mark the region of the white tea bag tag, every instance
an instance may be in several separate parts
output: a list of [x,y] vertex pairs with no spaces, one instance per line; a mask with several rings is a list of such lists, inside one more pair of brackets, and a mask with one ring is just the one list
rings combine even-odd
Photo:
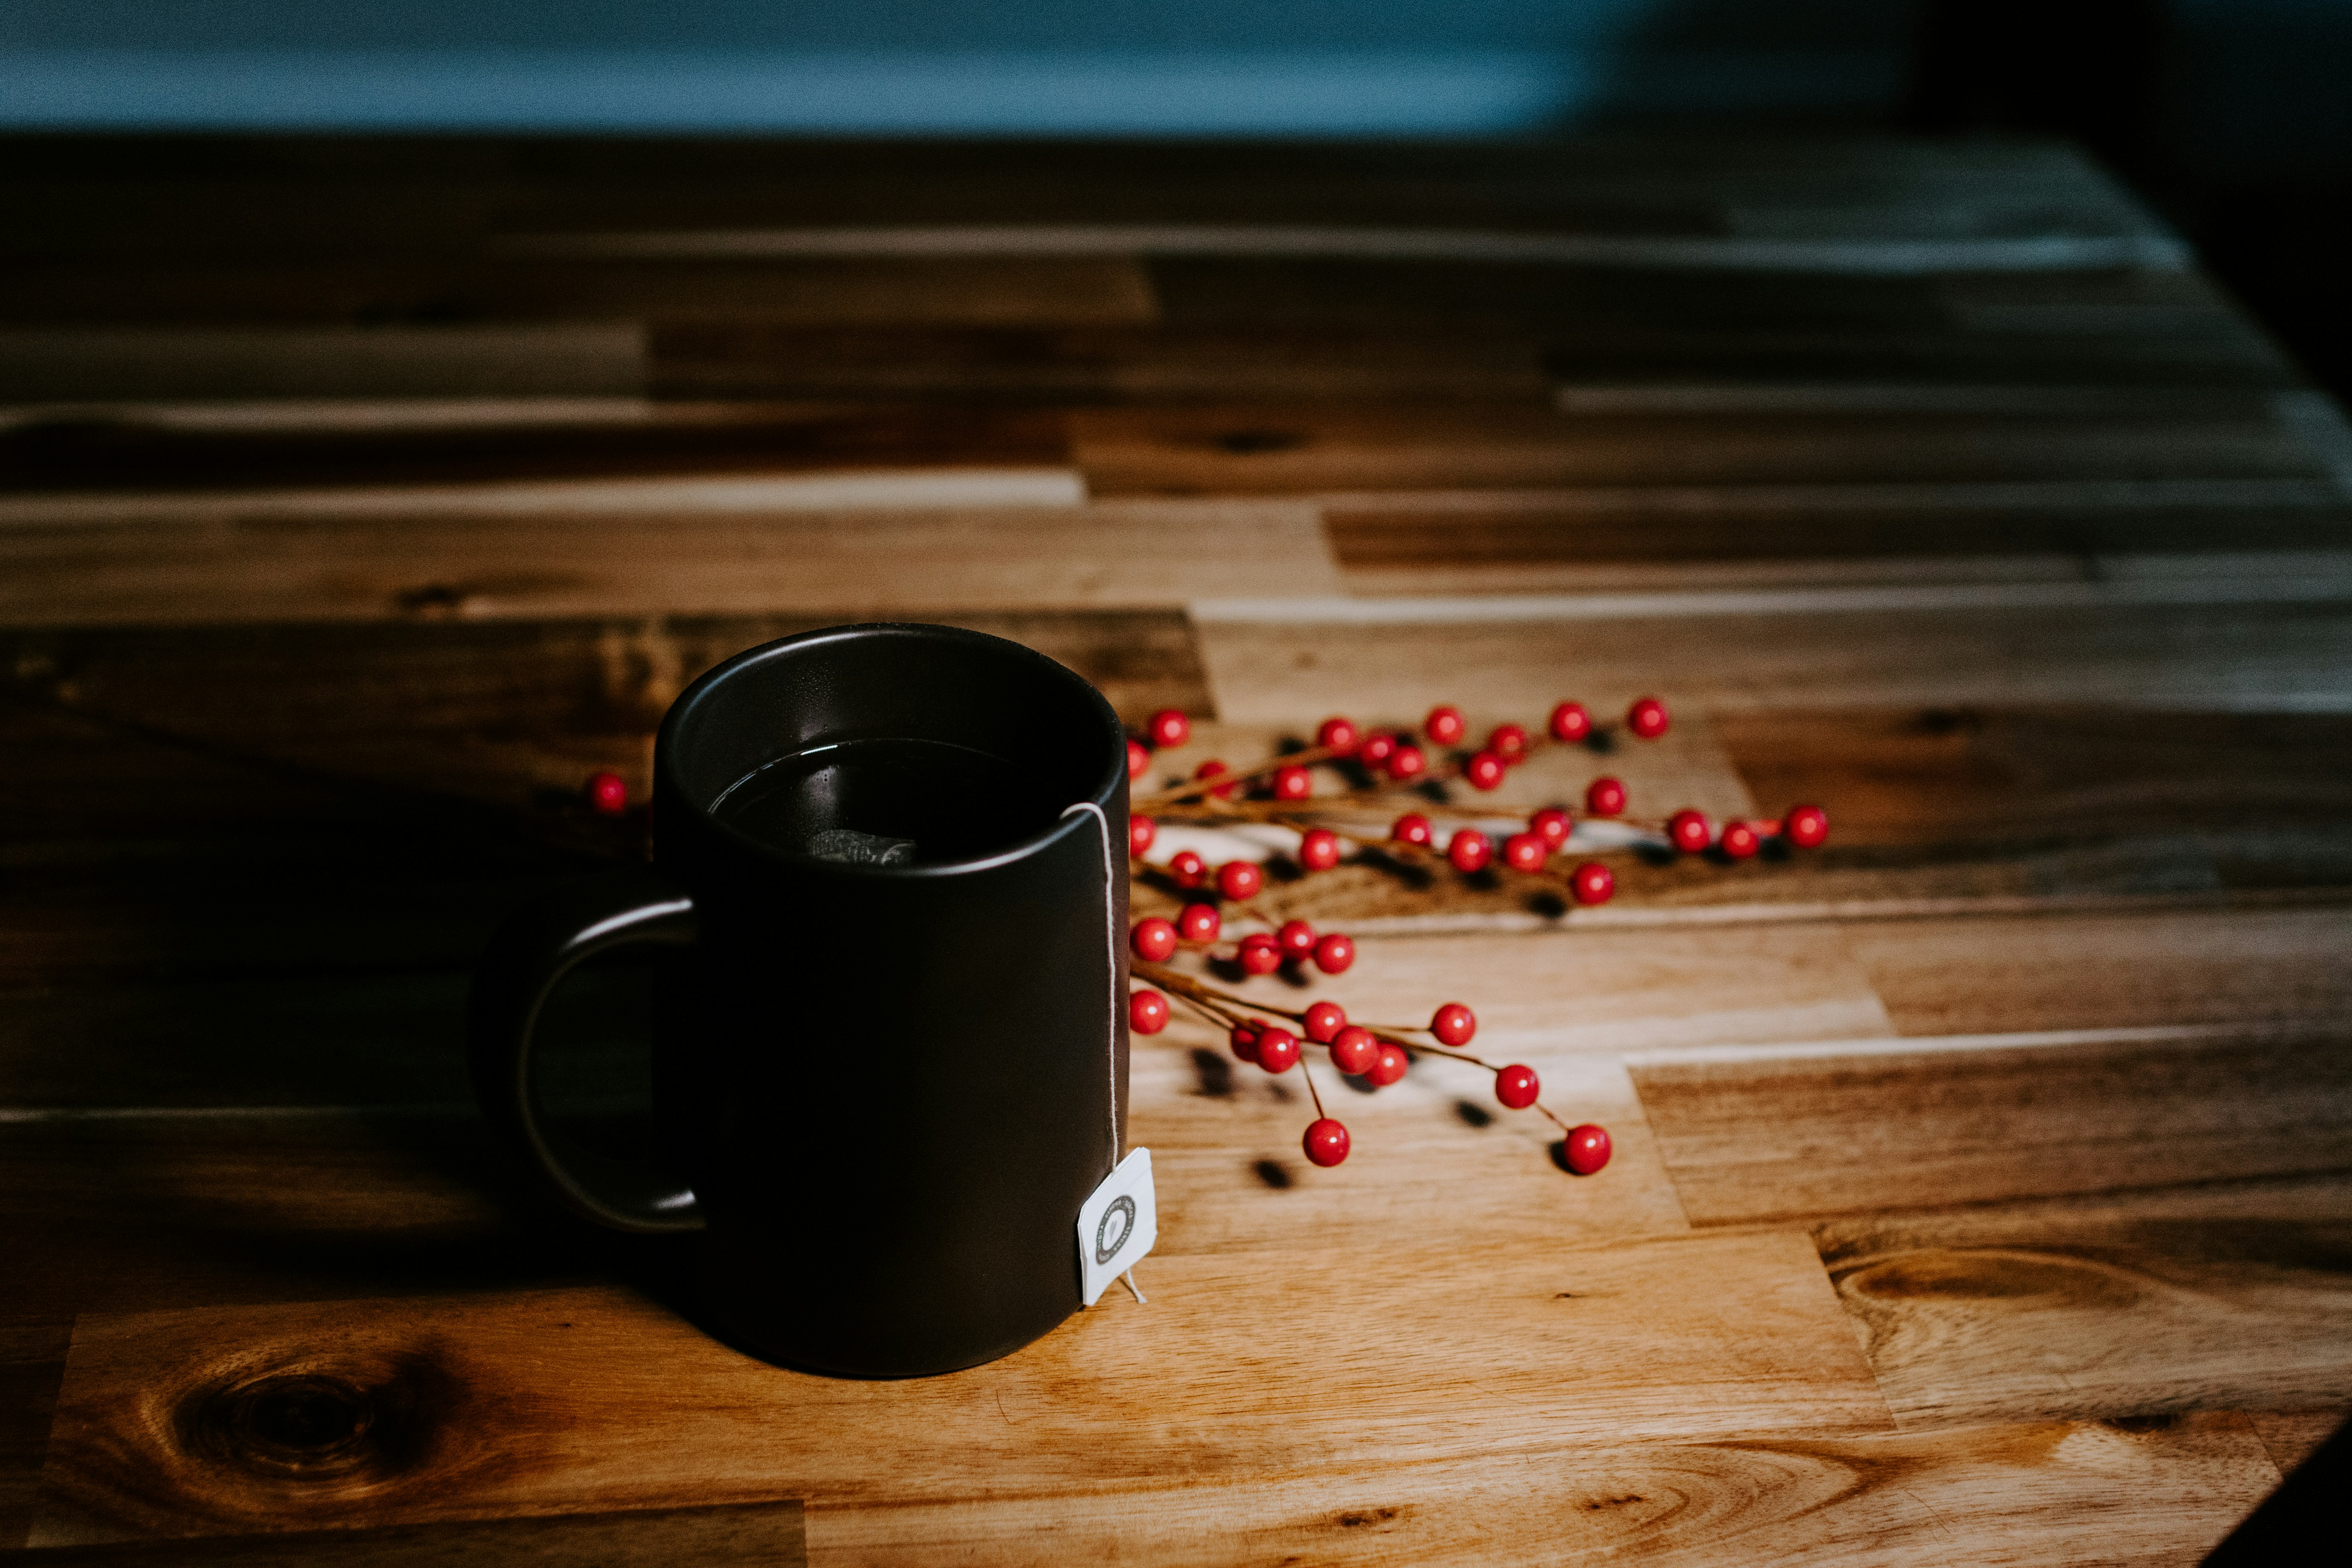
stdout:
[[1110,1284],[1146,1256],[1157,1241],[1155,1195],[1149,1150],[1139,1147],[1132,1150],[1084,1203],[1077,1222],[1077,1239],[1082,1267],[1082,1294],[1085,1304],[1090,1308]]

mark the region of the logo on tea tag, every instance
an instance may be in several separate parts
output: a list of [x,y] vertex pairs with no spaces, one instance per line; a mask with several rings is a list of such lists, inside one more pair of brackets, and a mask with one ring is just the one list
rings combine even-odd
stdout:
[[1076,1232],[1082,1268],[1082,1297],[1090,1308],[1111,1283],[1145,1257],[1156,1242],[1155,1194],[1149,1150],[1139,1147],[1131,1151],[1083,1204]]

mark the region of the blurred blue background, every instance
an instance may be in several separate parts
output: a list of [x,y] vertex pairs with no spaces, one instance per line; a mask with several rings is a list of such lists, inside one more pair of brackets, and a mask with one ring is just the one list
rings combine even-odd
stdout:
[[601,131],[1056,133],[1519,134],[1635,116],[1865,117],[1891,112],[1902,96],[1916,5],[1890,0],[1035,0],[995,6],[955,0],[8,0],[0,6],[0,123],[65,128],[520,129]]

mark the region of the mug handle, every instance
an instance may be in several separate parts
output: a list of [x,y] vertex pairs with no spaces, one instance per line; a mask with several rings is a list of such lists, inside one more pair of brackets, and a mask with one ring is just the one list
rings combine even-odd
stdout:
[[635,941],[689,945],[697,936],[693,901],[681,886],[651,868],[633,868],[549,894],[520,910],[498,931],[477,969],[468,1004],[468,1062],[478,1102],[496,1130],[532,1164],[567,1206],[583,1218],[619,1230],[646,1235],[702,1229],[706,1218],[691,1188],[646,1164],[567,1147],[559,1157],[541,1124],[533,1082],[536,1026],[547,997],[569,970],[596,953]]

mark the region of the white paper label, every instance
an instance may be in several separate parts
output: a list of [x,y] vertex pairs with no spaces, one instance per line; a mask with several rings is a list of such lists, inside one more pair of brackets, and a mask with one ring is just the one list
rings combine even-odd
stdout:
[[1082,1294],[1085,1304],[1090,1308],[1112,1282],[1149,1254],[1156,1241],[1156,1205],[1149,1150],[1139,1147],[1132,1150],[1085,1202],[1079,1214],[1076,1237],[1082,1267]]

